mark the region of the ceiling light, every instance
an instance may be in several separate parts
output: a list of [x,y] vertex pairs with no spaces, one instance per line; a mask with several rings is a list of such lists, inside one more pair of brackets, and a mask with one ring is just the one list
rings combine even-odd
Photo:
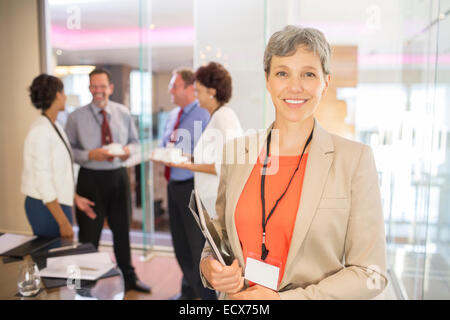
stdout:
[[52,6],[59,5],[76,5],[87,4],[91,4],[94,2],[105,2],[109,0],[48,0],[48,4]]
[[63,76],[69,74],[88,74],[93,70],[95,69],[95,66],[89,65],[74,65],[70,66],[57,66],[54,71],[55,74],[59,76]]

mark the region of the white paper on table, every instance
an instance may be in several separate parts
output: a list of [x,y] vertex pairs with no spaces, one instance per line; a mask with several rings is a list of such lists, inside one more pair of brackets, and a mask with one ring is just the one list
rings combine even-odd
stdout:
[[30,241],[36,238],[36,236],[32,236],[13,234],[7,234],[9,233],[0,236],[0,255],[4,253]]
[[47,267],[39,271],[40,272],[41,277],[60,278],[67,278],[87,280],[96,280],[116,266],[111,260],[109,253],[105,252],[96,252],[92,253],[82,254],[58,257],[47,258]]

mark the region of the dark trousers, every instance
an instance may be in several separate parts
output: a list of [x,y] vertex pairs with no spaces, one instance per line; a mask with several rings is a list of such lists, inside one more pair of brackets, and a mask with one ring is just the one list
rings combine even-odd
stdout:
[[168,191],[168,207],[171,235],[176,257],[183,273],[182,288],[182,294],[187,297],[194,298],[201,298],[205,300],[213,300],[217,299],[215,292],[204,287],[200,279],[199,264],[202,250],[203,250],[205,239],[196,222],[192,216],[188,208],[191,192],[194,188],[194,181],[191,179],[184,181],[169,181],[167,189]]
[[131,256],[129,235],[131,218],[131,197],[129,180],[127,172],[125,168],[121,168],[113,170],[93,170],[84,168],[80,168],[77,186],[77,193],[81,196],[88,198],[95,203],[94,210],[97,215],[96,219],[92,220],[83,212],[76,208],[76,217],[79,227],[79,242],[84,243],[91,243],[98,249],[101,232],[106,218],[113,235],[114,251],[117,263],[123,274],[125,281],[131,281],[136,277],[135,272],[131,262]]

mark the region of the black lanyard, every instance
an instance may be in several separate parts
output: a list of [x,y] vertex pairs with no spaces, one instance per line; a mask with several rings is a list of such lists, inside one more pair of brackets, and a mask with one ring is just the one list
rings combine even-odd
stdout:
[[266,247],[265,243],[266,231],[266,227],[269,220],[272,216],[275,210],[279,203],[286,193],[295,175],[298,170],[305,151],[312,139],[314,128],[308,138],[301,154],[300,159],[294,172],[291,177],[289,182],[286,188],[282,194],[277,200],[275,204],[271,210],[266,221],[265,200],[265,178],[267,165],[269,154],[271,138],[271,130],[269,133],[267,140],[267,147],[265,160],[264,162],[262,175],[261,180],[261,192],[262,214],[262,226],[263,230],[262,241],[262,249],[261,258],[264,262],[269,252],[269,251]]
[[73,158],[71,150],[67,144],[59,130],[58,130],[56,126],[48,116],[44,113],[42,113],[43,116],[47,118],[52,125],[55,130],[60,138],[64,144],[69,154],[71,160],[72,174],[74,182],[75,182],[75,179],[72,165],[73,163]]

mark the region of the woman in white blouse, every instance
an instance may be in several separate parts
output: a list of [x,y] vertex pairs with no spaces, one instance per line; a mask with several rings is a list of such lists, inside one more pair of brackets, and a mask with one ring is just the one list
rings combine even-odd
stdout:
[[208,65],[199,67],[196,72],[194,86],[196,95],[201,107],[207,110],[211,115],[210,121],[199,139],[194,149],[193,159],[190,162],[178,164],[171,163],[166,165],[190,170],[195,172],[194,179],[195,190],[199,195],[203,202],[208,212],[211,216],[215,216],[215,204],[217,196],[217,191],[219,182],[223,145],[226,141],[242,135],[242,129],[238,118],[233,110],[225,105],[230,99],[232,95],[232,79],[229,73],[221,64],[211,61]]
[[24,148],[24,162],[21,191],[26,195],[25,208],[28,220],[35,235],[52,237],[59,236],[66,238],[73,238],[72,221],[72,207],[75,199],[76,205],[90,217],[95,219],[95,214],[92,208],[94,204],[89,200],[74,193],[74,180],[70,145],[62,127],[56,121],[57,113],[65,109],[66,96],[64,92],[63,84],[60,79],[46,74],[42,74],[35,78],[29,88],[31,101],[38,110],[42,110],[42,114],[34,121],[26,138]]

